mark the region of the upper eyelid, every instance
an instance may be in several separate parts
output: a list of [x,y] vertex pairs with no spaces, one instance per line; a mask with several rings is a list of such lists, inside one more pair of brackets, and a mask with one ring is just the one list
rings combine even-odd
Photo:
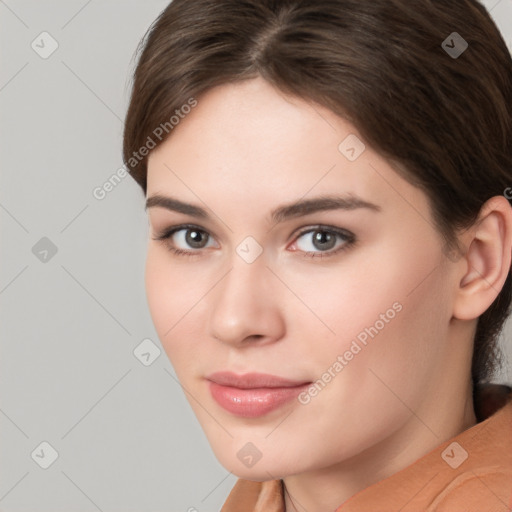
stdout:
[[355,236],[351,231],[345,228],[341,228],[320,224],[312,225],[308,227],[304,228],[299,228],[296,236],[302,235],[316,230],[319,231],[330,231],[340,235]]
[[[329,231],[330,230],[337,232],[345,232],[350,233],[350,230],[344,228],[332,226],[325,224],[318,223],[316,224],[311,224],[305,227],[295,229],[293,233],[299,232],[296,234],[303,234],[316,229]],[[208,229],[198,225],[185,223],[186,224],[178,224],[166,227],[159,231],[161,233],[177,232],[182,230],[193,229],[207,233],[208,235],[212,235],[212,232]]]
[[153,228],[151,229],[158,235],[164,235],[168,233],[175,233],[182,230],[192,229],[196,229],[199,231],[207,233],[208,235],[212,235],[212,232],[208,229],[196,224],[186,223],[178,224],[166,226],[161,229],[157,230]]

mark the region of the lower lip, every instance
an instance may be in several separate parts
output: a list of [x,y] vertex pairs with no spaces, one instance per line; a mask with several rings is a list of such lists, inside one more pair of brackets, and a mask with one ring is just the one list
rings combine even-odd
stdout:
[[303,391],[311,385],[307,384],[295,387],[271,388],[265,388],[243,389],[221,385],[214,382],[210,381],[210,392],[219,405],[228,411],[236,415],[243,417],[258,417],[266,414],[280,407],[294,399]]

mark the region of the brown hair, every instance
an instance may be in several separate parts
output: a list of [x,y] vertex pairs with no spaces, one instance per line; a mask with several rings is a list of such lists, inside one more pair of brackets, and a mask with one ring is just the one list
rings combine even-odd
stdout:
[[[351,122],[369,145],[391,162],[403,178],[424,190],[429,199],[436,226],[450,250],[457,247],[456,231],[473,225],[484,202],[495,195],[501,195],[512,183],[512,59],[501,34],[483,6],[474,0],[251,0],[174,0],[155,21],[139,44],[131,98],[125,122],[123,158],[130,174],[147,194],[147,153],[171,135],[174,127],[202,93],[218,85],[261,76],[281,91],[318,103]],[[497,341],[509,311],[512,295],[511,270],[495,302],[479,318],[475,337],[472,369],[473,383],[484,382],[492,376],[502,358]],[[469,44],[461,55],[450,55],[448,49],[461,47],[455,31]]]

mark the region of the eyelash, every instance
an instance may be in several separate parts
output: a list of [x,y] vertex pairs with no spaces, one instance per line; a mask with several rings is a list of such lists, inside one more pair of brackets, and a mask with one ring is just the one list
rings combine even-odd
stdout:
[[[348,249],[354,245],[356,241],[355,235],[349,231],[327,226],[320,225],[303,230],[297,236],[295,240],[308,233],[321,232],[326,232],[339,236],[345,243],[337,249],[323,252],[313,252],[303,251],[306,258],[321,258],[330,257]],[[153,240],[165,242],[173,236],[177,232],[184,230],[193,230],[210,236],[206,230],[202,229],[194,225],[186,224],[170,228],[153,238]],[[194,257],[199,255],[200,249],[193,251],[189,251],[173,247],[166,243],[166,245],[171,252],[178,256]]]

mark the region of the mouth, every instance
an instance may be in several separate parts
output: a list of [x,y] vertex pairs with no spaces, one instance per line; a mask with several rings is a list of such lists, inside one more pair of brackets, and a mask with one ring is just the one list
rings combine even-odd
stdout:
[[232,372],[216,372],[206,377],[206,379],[223,386],[235,387],[241,389],[268,388],[287,388],[296,387],[311,383],[311,381],[286,379],[282,377],[269,374],[259,373],[247,373],[242,375],[238,375]]
[[249,418],[263,416],[291,401],[307,388],[313,382],[301,380],[294,380],[268,374],[254,373],[239,375],[229,372],[217,372],[206,377],[212,397],[223,408],[234,415]]

